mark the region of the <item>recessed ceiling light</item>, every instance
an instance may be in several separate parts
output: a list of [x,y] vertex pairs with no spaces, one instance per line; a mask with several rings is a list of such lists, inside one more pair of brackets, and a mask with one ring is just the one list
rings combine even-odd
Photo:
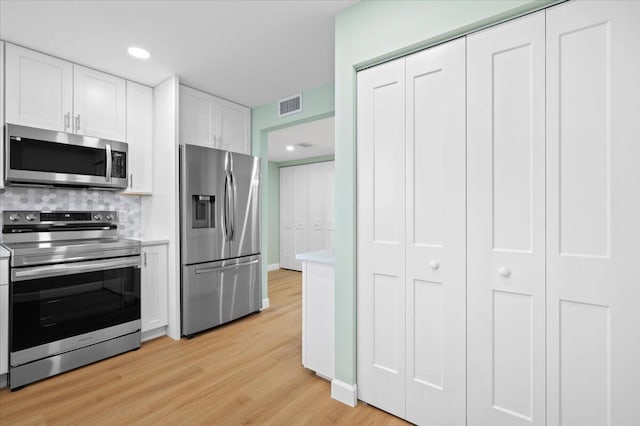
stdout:
[[290,145],[286,147],[286,150],[289,151],[294,151],[294,146]]
[[138,47],[133,47],[133,46],[128,48],[128,53],[132,56],[139,59],[147,59],[150,57],[150,53],[146,50],[142,48]]

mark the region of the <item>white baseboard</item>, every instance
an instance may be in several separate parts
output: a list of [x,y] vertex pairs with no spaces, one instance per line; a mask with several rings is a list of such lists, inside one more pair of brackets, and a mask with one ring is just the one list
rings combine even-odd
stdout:
[[158,338],[166,335],[167,334],[166,325],[165,327],[161,327],[156,329],[150,330],[143,332],[142,333],[141,337],[141,341],[144,342]]
[[357,385],[355,384],[351,385],[343,382],[337,379],[333,379],[331,383],[331,397],[336,400],[351,407],[355,407],[357,404]]
[[261,311],[266,309],[270,307],[270,302],[269,298],[263,298],[262,303]]
[[275,264],[272,264],[268,265],[268,271],[272,271],[280,269],[280,267],[279,263]]

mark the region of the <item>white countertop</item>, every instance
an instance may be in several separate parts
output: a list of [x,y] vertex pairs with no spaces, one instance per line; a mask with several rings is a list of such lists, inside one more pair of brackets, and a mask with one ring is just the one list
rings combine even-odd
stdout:
[[168,244],[170,240],[166,239],[158,238],[136,237],[132,237],[134,238],[128,238],[128,239],[141,242],[141,246],[149,246],[163,244]]
[[10,253],[4,246],[0,245],[0,258],[8,258],[10,257]]
[[335,264],[335,257],[334,250],[325,250],[303,253],[297,254],[296,259],[300,260],[320,263]]

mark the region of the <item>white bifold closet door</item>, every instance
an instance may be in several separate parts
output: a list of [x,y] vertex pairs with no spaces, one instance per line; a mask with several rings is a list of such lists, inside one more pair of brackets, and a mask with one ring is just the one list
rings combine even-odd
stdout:
[[467,36],[467,113],[468,269],[467,279],[468,321],[468,426],[545,425],[545,104],[545,15],[543,11]]
[[292,167],[284,167],[279,169],[280,177],[280,252],[279,267],[289,269],[295,269],[297,265],[295,257],[296,252],[295,223],[295,177],[294,173],[295,169]]
[[358,73],[358,391],[360,399],[413,422],[426,425],[465,425],[465,186],[465,39],[460,39],[408,57]]
[[333,248],[334,218],[334,161],[317,163],[308,165],[308,198],[309,202],[308,251],[315,251]]
[[547,213],[547,426],[623,426],[640,425],[640,23],[640,1],[572,1],[547,10]]

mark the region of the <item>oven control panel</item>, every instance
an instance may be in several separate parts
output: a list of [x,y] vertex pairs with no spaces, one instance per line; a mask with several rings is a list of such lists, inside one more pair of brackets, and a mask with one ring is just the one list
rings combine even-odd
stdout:
[[117,224],[118,220],[118,211],[3,211],[3,225],[23,225],[46,224],[81,224],[102,223]]

